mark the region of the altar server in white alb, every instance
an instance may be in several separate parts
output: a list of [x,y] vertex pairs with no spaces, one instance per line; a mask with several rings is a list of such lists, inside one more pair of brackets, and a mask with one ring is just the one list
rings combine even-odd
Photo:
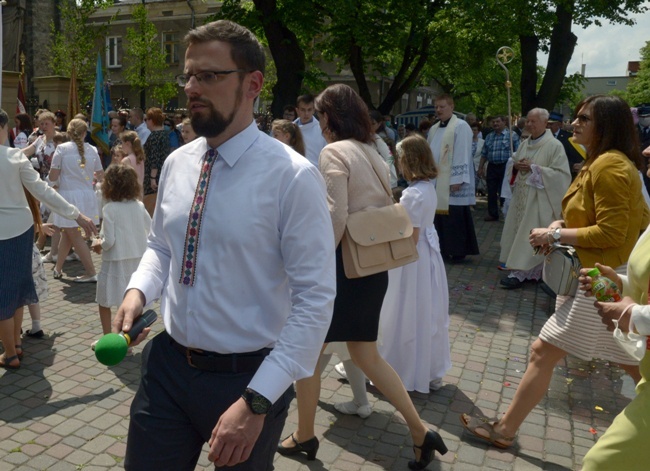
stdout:
[[456,261],[462,260],[468,255],[478,255],[479,251],[470,207],[476,204],[475,193],[475,178],[472,157],[472,132],[468,124],[453,114],[454,102],[451,96],[444,94],[437,97],[435,101],[436,113],[439,120],[429,131],[428,140],[439,172],[436,181],[436,190],[438,202],[434,224],[440,240],[440,249],[443,257]]

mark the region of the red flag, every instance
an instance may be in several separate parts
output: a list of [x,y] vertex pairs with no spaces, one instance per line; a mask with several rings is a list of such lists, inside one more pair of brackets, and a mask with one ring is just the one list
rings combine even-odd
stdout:
[[26,103],[23,87],[22,79],[18,81],[17,103],[16,113],[26,113],[25,101]]

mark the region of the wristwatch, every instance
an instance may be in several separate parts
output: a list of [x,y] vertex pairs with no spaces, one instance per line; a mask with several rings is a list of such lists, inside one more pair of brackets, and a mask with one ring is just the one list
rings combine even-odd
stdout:
[[241,396],[245,401],[252,413],[258,415],[267,414],[272,406],[272,403],[266,398],[257,392],[252,389],[247,388]]
[[555,242],[559,243],[560,242],[561,234],[561,228],[558,227],[553,231],[552,236]]

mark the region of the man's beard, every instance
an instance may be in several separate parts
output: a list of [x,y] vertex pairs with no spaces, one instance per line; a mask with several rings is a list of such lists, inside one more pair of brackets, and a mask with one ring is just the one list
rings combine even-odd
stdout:
[[203,98],[199,98],[192,100],[188,100],[187,108],[191,110],[191,102],[199,102],[205,105],[210,113],[206,116],[200,112],[191,114],[191,124],[194,131],[198,136],[209,138],[213,138],[218,136],[226,130],[234,120],[235,115],[237,110],[241,104],[241,86],[237,92],[237,98],[232,111],[226,119],[220,112],[216,110],[211,102]]

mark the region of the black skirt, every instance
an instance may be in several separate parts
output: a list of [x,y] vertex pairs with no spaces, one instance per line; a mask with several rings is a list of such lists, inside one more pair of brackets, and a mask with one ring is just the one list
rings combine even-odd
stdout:
[[340,244],[336,251],[337,293],[335,300],[332,322],[324,342],[365,341],[377,341],[380,314],[383,301],[388,285],[388,272],[382,272],[366,277],[351,279],[345,277]]
[[35,288],[32,273],[32,255],[34,240],[34,231],[33,226],[21,235],[5,240],[0,240],[0,320],[6,320],[12,318],[16,310],[20,307],[38,302],[38,297]]
[[472,213],[469,206],[463,206],[449,205],[449,215],[435,214],[434,225],[440,241],[440,250],[443,257],[462,257],[468,255],[479,255],[479,250],[472,217]]

